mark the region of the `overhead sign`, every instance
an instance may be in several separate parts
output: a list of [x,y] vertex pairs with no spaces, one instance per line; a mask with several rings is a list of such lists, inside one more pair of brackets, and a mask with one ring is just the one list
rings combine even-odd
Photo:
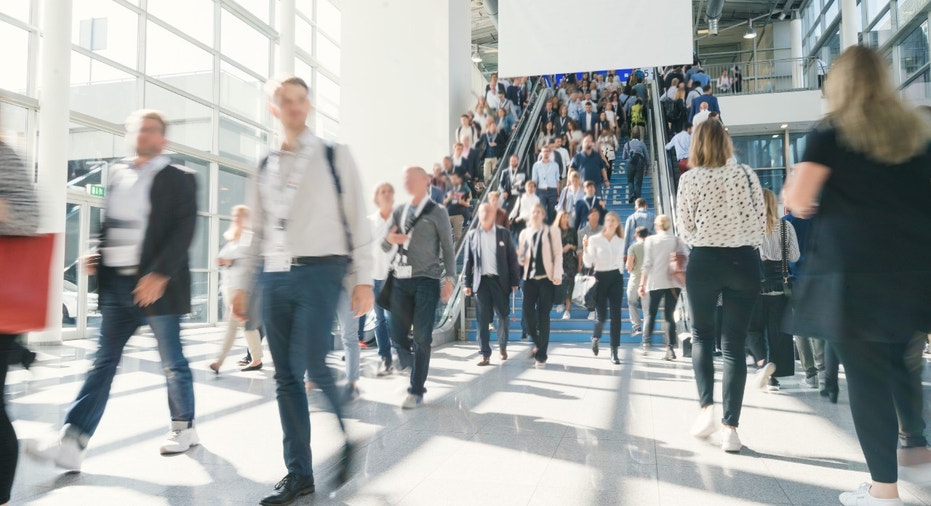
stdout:
[[693,58],[692,0],[578,0],[568,3],[564,0],[507,0],[498,2],[499,72],[502,77],[510,77],[629,68],[636,68],[691,63]]

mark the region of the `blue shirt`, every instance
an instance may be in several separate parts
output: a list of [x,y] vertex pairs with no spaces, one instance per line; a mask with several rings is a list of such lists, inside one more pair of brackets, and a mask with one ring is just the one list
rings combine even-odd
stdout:
[[571,167],[579,171],[583,181],[593,181],[596,185],[602,185],[604,181],[602,169],[607,169],[607,165],[599,153],[593,149],[591,154],[587,155],[583,152],[576,154],[571,163]]
[[557,189],[559,180],[559,165],[551,159],[549,162],[537,161],[532,168],[532,180],[536,182],[538,189],[542,190],[547,189]]
[[677,161],[689,158],[690,143],[691,141],[691,135],[687,130],[683,130],[675,135],[665,147],[666,150],[674,148],[676,153],[676,157]]
[[700,83],[702,88],[707,85],[711,82],[711,77],[703,72],[697,72],[691,76],[692,81]]
[[649,231],[652,236],[654,232],[655,213],[644,210],[637,210],[627,218],[625,225],[625,234],[624,255],[626,255],[630,246],[636,241],[635,233],[637,228],[644,227]]

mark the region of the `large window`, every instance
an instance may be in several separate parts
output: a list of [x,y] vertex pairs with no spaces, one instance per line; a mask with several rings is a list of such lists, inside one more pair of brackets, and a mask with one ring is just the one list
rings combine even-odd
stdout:
[[900,68],[900,82],[904,82],[919,71],[924,70],[929,61],[928,30],[928,22],[925,21],[902,41],[899,46]]
[[72,33],[72,43],[96,54],[132,68],[137,66],[137,51],[138,15],[132,11],[115,3],[111,0],[73,0]]
[[25,30],[0,21],[0,39],[7,50],[0,51],[0,64],[4,70],[0,74],[0,88],[22,94],[27,94],[27,81],[29,74],[28,50],[14,50],[10,48],[29,48],[29,32]]

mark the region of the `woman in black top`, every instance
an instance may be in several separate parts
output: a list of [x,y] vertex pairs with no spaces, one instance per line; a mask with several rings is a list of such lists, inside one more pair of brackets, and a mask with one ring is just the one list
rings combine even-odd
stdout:
[[[892,86],[883,57],[869,49],[854,45],[835,61],[825,93],[833,112],[808,137],[803,162],[796,165],[784,189],[786,204],[796,216],[807,217],[817,213],[809,238],[806,272],[795,287],[795,315],[788,328],[796,335],[827,338],[845,366],[851,408],[856,432],[874,483],[840,496],[842,504],[904,504],[898,499],[896,441],[900,423],[921,418],[922,392],[906,372],[908,345],[915,335],[931,331],[931,272],[927,256],[931,243],[931,134],[924,122],[900,100],[897,90]],[[931,454],[926,447],[905,451],[906,464],[931,465]],[[865,240],[882,232],[882,241]],[[869,80],[855,79],[863,75],[874,76]]]
[[561,317],[564,321],[570,319],[571,315],[571,300],[574,288],[574,279],[578,269],[578,240],[577,231],[570,221],[570,215],[565,211],[561,211],[557,213],[555,221],[561,232],[563,259],[563,282],[562,286],[564,293],[564,311]]

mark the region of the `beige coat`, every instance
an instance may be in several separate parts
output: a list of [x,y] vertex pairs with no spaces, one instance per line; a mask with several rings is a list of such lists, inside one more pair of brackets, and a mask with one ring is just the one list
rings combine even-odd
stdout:
[[[550,226],[544,225],[544,230],[548,229],[549,233],[543,235],[542,240],[543,262],[546,274],[553,283],[561,283],[563,275],[563,258],[561,236],[561,230],[556,226]],[[522,279],[526,279],[531,267],[530,263],[534,231],[528,227],[519,234],[518,257],[519,262],[524,268]]]

